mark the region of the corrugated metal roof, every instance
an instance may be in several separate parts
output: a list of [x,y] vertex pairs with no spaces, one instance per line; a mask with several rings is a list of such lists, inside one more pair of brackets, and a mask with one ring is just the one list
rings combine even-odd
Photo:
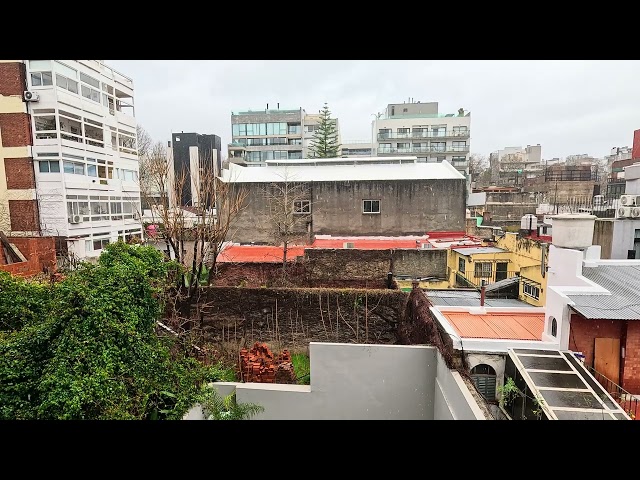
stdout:
[[[474,290],[456,290],[452,289],[442,290],[434,290],[428,289],[424,292],[433,305],[438,306],[480,306],[480,293]],[[485,306],[490,307],[530,307],[532,306],[518,299],[485,298]]]
[[465,312],[441,312],[462,338],[480,338],[526,340],[540,341],[544,326],[544,313],[520,313],[494,312],[478,315]]
[[515,284],[518,284],[520,280],[519,276],[513,276],[515,277],[508,278],[486,285],[485,290],[486,292],[490,292],[499,290],[506,287],[511,286]]
[[506,252],[506,250],[496,247],[465,247],[461,248],[457,248],[451,249],[454,251],[463,255],[467,256],[476,254],[489,253],[497,253]]
[[612,295],[600,295],[596,293],[591,293],[587,295],[568,295],[575,304],[573,308],[587,319],[605,319],[640,320],[640,266],[606,265],[600,265],[595,267],[584,267],[582,272],[583,276],[608,290]]
[[267,183],[288,181],[293,182],[351,181],[400,180],[410,180],[451,179],[455,180],[464,179],[463,175],[447,161],[436,163],[421,163],[370,165],[342,165],[284,166],[246,167],[231,163],[228,169],[223,170],[221,178],[224,182],[256,183],[267,182]]

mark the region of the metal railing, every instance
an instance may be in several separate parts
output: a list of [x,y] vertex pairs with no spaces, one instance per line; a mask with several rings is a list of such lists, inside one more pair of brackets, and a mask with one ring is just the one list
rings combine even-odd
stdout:
[[[483,270],[479,269],[479,270],[472,269],[465,271],[454,270],[455,278],[455,285],[463,287],[480,288],[484,285],[487,286],[498,281],[519,276],[519,271],[495,271],[495,264],[493,264],[491,271]],[[478,263],[486,263],[482,262],[478,261]]]
[[448,146],[444,147],[434,146],[425,146],[415,147],[415,146],[411,148],[397,148],[393,147],[389,148],[378,148],[377,150],[378,154],[410,153],[439,153],[443,154],[450,153],[469,153],[469,146],[460,147],[462,146]]
[[465,131],[440,131],[436,132],[430,131],[406,132],[390,132],[378,133],[377,137],[379,141],[395,139],[428,138],[468,138],[470,135],[470,129]]
[[625,411],[633,420],[638,419],[638,415],[640,415],[640,398],[637,396],[630,393],[614,382],[590,366],[585,363],[584,366],[611,396]]

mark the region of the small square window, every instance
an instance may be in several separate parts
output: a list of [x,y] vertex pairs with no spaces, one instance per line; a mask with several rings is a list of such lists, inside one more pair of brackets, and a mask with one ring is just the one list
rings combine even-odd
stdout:
[[310,214],[311,212],[311,202],[306,200],[302,200],[304,201],[294,201],[294,213],[297,214]]
[[379,214],[380,212],[380,201],[378,200],[363,200],[363,213],[366,214]]

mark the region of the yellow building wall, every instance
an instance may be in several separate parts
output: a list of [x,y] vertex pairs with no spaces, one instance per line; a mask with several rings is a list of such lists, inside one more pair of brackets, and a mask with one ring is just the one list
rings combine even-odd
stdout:
[[507,251],[500,253],[483,253],[471,255],[470,258],[449,249],[448,260],[448,288],[455,288],[456,282],[456,274],[458,270],[460,257],[465,260],[465,278],[470,281],[476,286],[481,287],[483,278],[475,276],[475,264],[481,262],[492,262],[492,276],[484,279],[490,282],[495,282],[496,262],[508,262],[507,270],[509,278],[516,272],[523,278],[539,284],[539,298],[535,299],[523,291],[523,282],[521,281],[519,287],[519,299],[534,306],[544,306],[546,299],[547,274],[543,274],[541,265],[544,251],[544,259],[548,258],[548,245],[531,239],[521,237],[516,233],[507,233],[495,242],[495,246]]
[[[496,263],[500,263],[504,262],[508,263],[507,271],[510,275],[514,274],[510,272],[516,271],[515,267],[511,259],[512,255],[509,251],[493,253],[479,253],[468,256],[463,255],[451,249],[448,257],[449,283],[450,287],[454,288],[456,284],[456,273],[459,267],[459,260],[463,259],[465,263],[465,278],[479,288],[482,284],[482,279],[490,283],[495,282],[496,268]],[[475,263],[492,263],[491,277],[475,277]]]

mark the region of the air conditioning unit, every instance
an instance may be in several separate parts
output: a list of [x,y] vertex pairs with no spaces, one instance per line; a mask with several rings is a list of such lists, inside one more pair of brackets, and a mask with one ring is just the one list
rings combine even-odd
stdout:
[[631,207],[631,215],[629,215],[633,218],[640,218],[640,207]]
[[71,215],[73,216],[69,217],[69,223],[74,224],[78,224],[82,222],[82,217],[79,215]]
[[422,243],[421,248],[424,249],[429,249],[433,248],[433,245],[431,243],[425,242],[427,243]]
[[23,96],[25,101],[30,102],[35,102],[39,101],[39,94],[35,92],[29,91],[24,91],[24,92]]
[[616,211],[616,218],[627,218],[631,217],[631,211],[632,207],[619,207]]
[[355,244],[352,242],[344,242],[343,244],[343,248],[347,249],[351,249],[355,248]]
[[636,206],[637,204],[637,199],[638,195],[625,194],[620,196],[620,204],[624,206]]

